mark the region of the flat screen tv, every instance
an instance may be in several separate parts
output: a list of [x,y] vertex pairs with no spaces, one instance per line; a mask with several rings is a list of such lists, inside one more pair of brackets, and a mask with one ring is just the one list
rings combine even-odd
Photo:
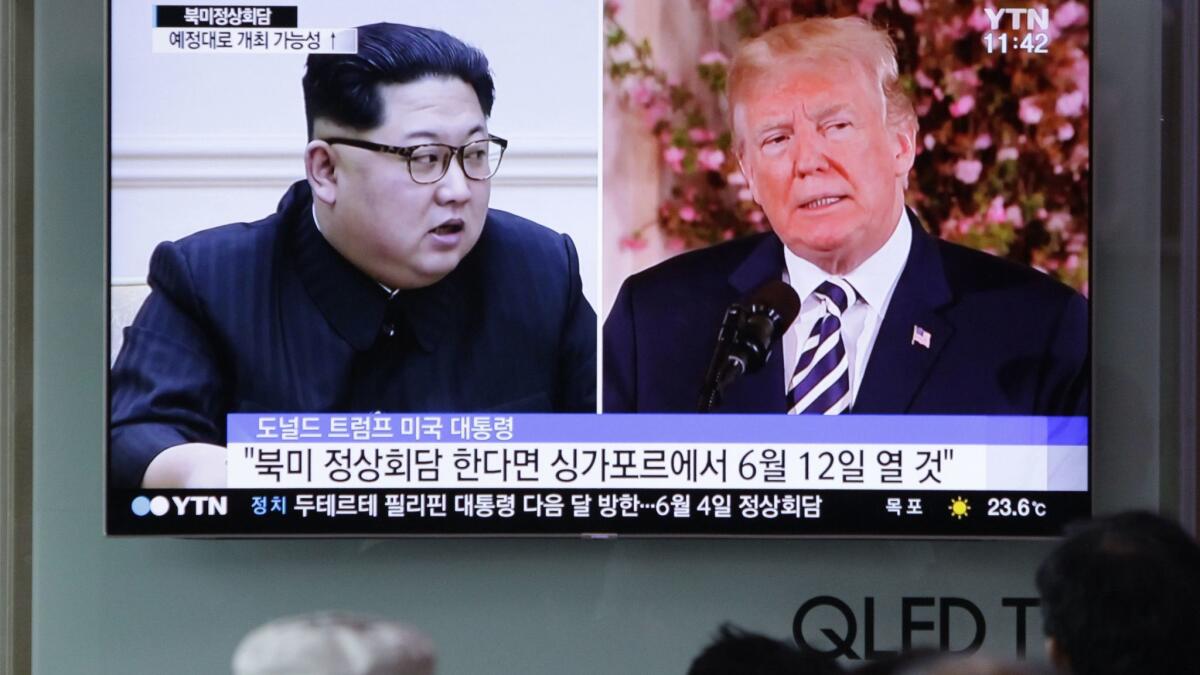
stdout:
[[106,518],[108,534],[199,536],[550,536],[1029,537],[1057,535],[1066,522],[1089,515],[1091,113],[1092,3],[1066,0],[1035,3],[838,0],[589,3],[460,1],[424,6],[395,2],[165,5],[142,1],[109,3],[108,172],[109,350]]

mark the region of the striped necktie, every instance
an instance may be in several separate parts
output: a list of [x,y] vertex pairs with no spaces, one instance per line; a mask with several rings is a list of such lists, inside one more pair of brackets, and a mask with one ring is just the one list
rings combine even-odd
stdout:
[[825,309],[825,315],[816,322],[810,335],[800,348],[801,354],[789,384],[788,414],[839,414],[850,408],[850,392],[849,363],[842,335],[842,317],[847,308],[856,302],[857,296],[852,286],[844,280],[824,281],[813,293]]

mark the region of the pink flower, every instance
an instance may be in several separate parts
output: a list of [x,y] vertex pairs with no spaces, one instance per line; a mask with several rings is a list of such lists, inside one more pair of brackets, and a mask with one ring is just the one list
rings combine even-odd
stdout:
[[1071,219],[1069,214],[1062,212],[1054,212],[1049,218],[1046,223],[1046,229],[1053,232],[1065,232]]
[[709,0],[708,6],[710,18],[714,21],[724,21],[728,19],[732,16],[737,0]]
[[923,10],[923,6],[920,0],[900,0],[899,5],[900,9],[906,13],[914,16],[921,14]]
[[733,186],[743,186],[747,185],[747,182],[740,170],[729,173],[726,177],[728,183]]
[[963,68],[952,72],[951,77],[963,85],[974,88],[980,86],[981,82],[975,69],[973,68]]
[[952,117],[958,118],[968,114],[974,107],[975,101],[972,95],[966,95],[955,100],[949,107],[949,111]]
[[606,0],[605,5],[606,9],[609,15],[614,15],[619,11],[621,7],[621,3],[617,0]]
[[621,238],[619,241],[619,247],[623,250],[635,251],[644,249],[648,242],[638,234],[636,233]]
[[857,10],[859,15],[865,17],[870,17],[875,11],[878,5],[882,4],[883,0],[859,0]]
[[679,215],[680,219],[686,222],[695,222],[697,219],[697,215],[696,211],[692,205],[685,205],[679,209]]
[[700,127],[692,127],[688,132],[689,139],[695,143],[701,144],[709,142],[713,140],[715,136],[710,130]]
[[658,81],[651,77],[643,77],[639,78],[631,78],[626,80],[623,86],[633,102],[639,106],[646,107],[656,98],[661,91],[661,86]]
[[1061,141],[1067,141],[1074,137],[1075,133],[1074,127],[1069,123],[1064,123],[1057,129],[1057,138]]
[[945,95],[943,91],[940,86],[935,86],[933,89],[933,95],[936,101],[941,101],[944,99]]
[[721,150],[713,148],[706,148],[699,151],[697,158],[699,165],[708,171],[719,171],[723,166],[725,159],[725,155]]
[[935,85],[934,81],[922,70],[917,70],[914,77],[919,86],[925,89],[932,89]]
[[960,235],[967,235],[973,230],[977,221],[976,217],[972,216],[958,221],[958,231]]
[[972,159],[960,159],[955,166],[955,177],[960,181],[966,184],[973,184],[977,182],[982,172],[982,162]]
[[1065,269],[1069,272],[1073,272],[1079,268],[1080,261],[1079,256],[1075,254],[1070,254],[1065,262]]
[[1025,124],[1035,125],[1043,118],[1043,111],[1037,104],[1032,97],[1027,97],[1020,100],[1019,109],[1019,117]]
[[[659,121],[666,119],[671,113],[671,107],[667,105],[665,101],[656,101],[650,106],[642,111],[642,119],[646,120],[646,124],[650,129],[654,129],[654,125],[659,124]],[[665,141],[671,141],[670,135]]]
[[636,59],[636,50],[630,42],[625,41],[620,43],[609,50],[609,58],[614,63],[625,63]]
[[755,210],[748,215],[748,219],[753,223],[757,225],[761,223],[764,219],[764,214],[759,210]]
[[676,146],[671,146],[664,150],[663,158],[673,171],[677,173],[682,173],[682,162],[686,155],[686,153],[683,149]]
[[664,243],[664,246],[667,251],[676,252],[680,252],[685,248],[685,244],[683,240],[677,237],[668,237]]
[[[659,100],[643,110],[643,119],[647,127],[652,129],[660,121],[668,117],[670,113],[670,109],[667,103],[661,100]],[[669,133],[664,141],[669,143],[670,139]]]
[[1086,24],[1088,17],[1088,11],[1085,5],[1075,0],[1072,0],[1062,5],[1054,12],[1052,21],[1054,25],[1060,28],[1066,28],[1072,26]]
[[1081,50],[1077,48],[1072,48],[1071,53],[1073,59],[1070,66],[1067,71],[1075,85],[1077,90],[1083,93],[1085,100],[1089,98],[1090,92],[1090,63],[1086,54]]
[[1019,157],[1019,152],[1016,148],[1009,146],[1000,149],[997,153],[997,161],[1004,161],[1017,160]]
[[748,188],[740,188],[737,193],[737,199],[742,202],[749,202],[753,201],[753,195],[752,191]]
[[[1061,35],[1061,29],[1052,22],[1044,28],[1038,28],[1031,31],[1032,39],[1036,41],[1035,44],[1039,44],[1044,43],[1048,44],[1056,41]],[[1039,37],[1044,35],[1045,38]],[[1014,42],[1014,46],[1018,43]]]
[[992,223],[1003,223],[1006,219],[1006,215],[1003,197],[998,195],[991,202],[985,216],[986,221]]
[[[991,23],[985,12],[983,7],[976,6],[970,15],[967,20],[968,25],[977,32],[983,33],[991,30]],[[988,7],[991,7],[990,2]]]
[[1062,95],[1058,98],[1056,104],[1056,111],[1061,115],[1065,117],[1077,117],[1081,114],[1085,102],[1082,92],[1076,91]]
[[1087,144],[1077,144],[1073,150],[1069,160],[1073,166],[1084,166],[1088,161],[1090,154]]
[[991,147],[992,143],[992,138],[986,131],[977,137],[974,143],[974,148],[978,150],[983,150]]
[[939,23],[937,32],[938,36],[945,40],[953,42],[962,38],[968,33],[968,27],[964,22],[961,16],[954,16],[947,22],[943,22]]
[[729,61],[727,56],[720,51],[714,50],[703,54],[699,59],[699,63],[703,65],[712,65],[717,64],[726,65]]
[[1023,215],[1019,206],[1015,205],[1010,205],[1005,212],[1005,220],[1010,223],[1016,228],[1023,228],[1024,224]]
[[954,234],[957,228],[958,222],[957,220],[951,217],[941,223],[938,230],[943,237]]
[[722,233],[722,238],[727,241],[733,239],[735,235],[735,231],[731,228],[727,228]]
[[926,134],[923,141],[924,147],[928,150],[932,150],[936,145],[936,140],[932,134]]

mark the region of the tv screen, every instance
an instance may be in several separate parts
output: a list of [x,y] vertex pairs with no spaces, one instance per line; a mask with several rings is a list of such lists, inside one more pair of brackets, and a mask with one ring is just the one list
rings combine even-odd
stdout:
[[109,534],[211,536],[542,535],[1048,537],[1089,512],[1090,312],[1089,308],[1091,4],[1070,0],[1036,3],[880,1],[517,3],[459,0],[429,8],[387,2],[169,5],[109,3],[109,259],[110,355],[106,520]]

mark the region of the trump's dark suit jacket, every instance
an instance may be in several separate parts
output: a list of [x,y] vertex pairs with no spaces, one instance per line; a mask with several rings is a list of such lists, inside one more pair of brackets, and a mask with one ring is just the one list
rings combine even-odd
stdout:
[[312,194],[302,181],[288,191],[275,214],[257,222],[226,225],[157,246],[149,266],[150,295],[129,328],[111,374],[111,481],[118,487],[138,487],[148,463],[165,448],[185,442],[224,443],[227,412],[385,411],[472,412],[595,411],[596,316],[582,294],[576,249],[568,237],[511,214],[490,210],[479,242],[451,274],[429,288],[400,292],[391,301],[383,288],[340,256],[316,229],[311,214]]
[[[874,344],[852,413],[1086,415],[1088,410],[1089,364],[1088,306],[1084,297],[1040,272],[927,235],[910,212],[914,235],[910,252]],[[769,281],[781,279],[785,265],[782,244],[771,232],[680,255],[627,279],[604,325],[604,412],[694,412],[726,307]],[[764,368],[729,385],[717,412],[785,412],[783,349],[777,345]],[[928,348],[913,339],[915,326],[929,335]]]

